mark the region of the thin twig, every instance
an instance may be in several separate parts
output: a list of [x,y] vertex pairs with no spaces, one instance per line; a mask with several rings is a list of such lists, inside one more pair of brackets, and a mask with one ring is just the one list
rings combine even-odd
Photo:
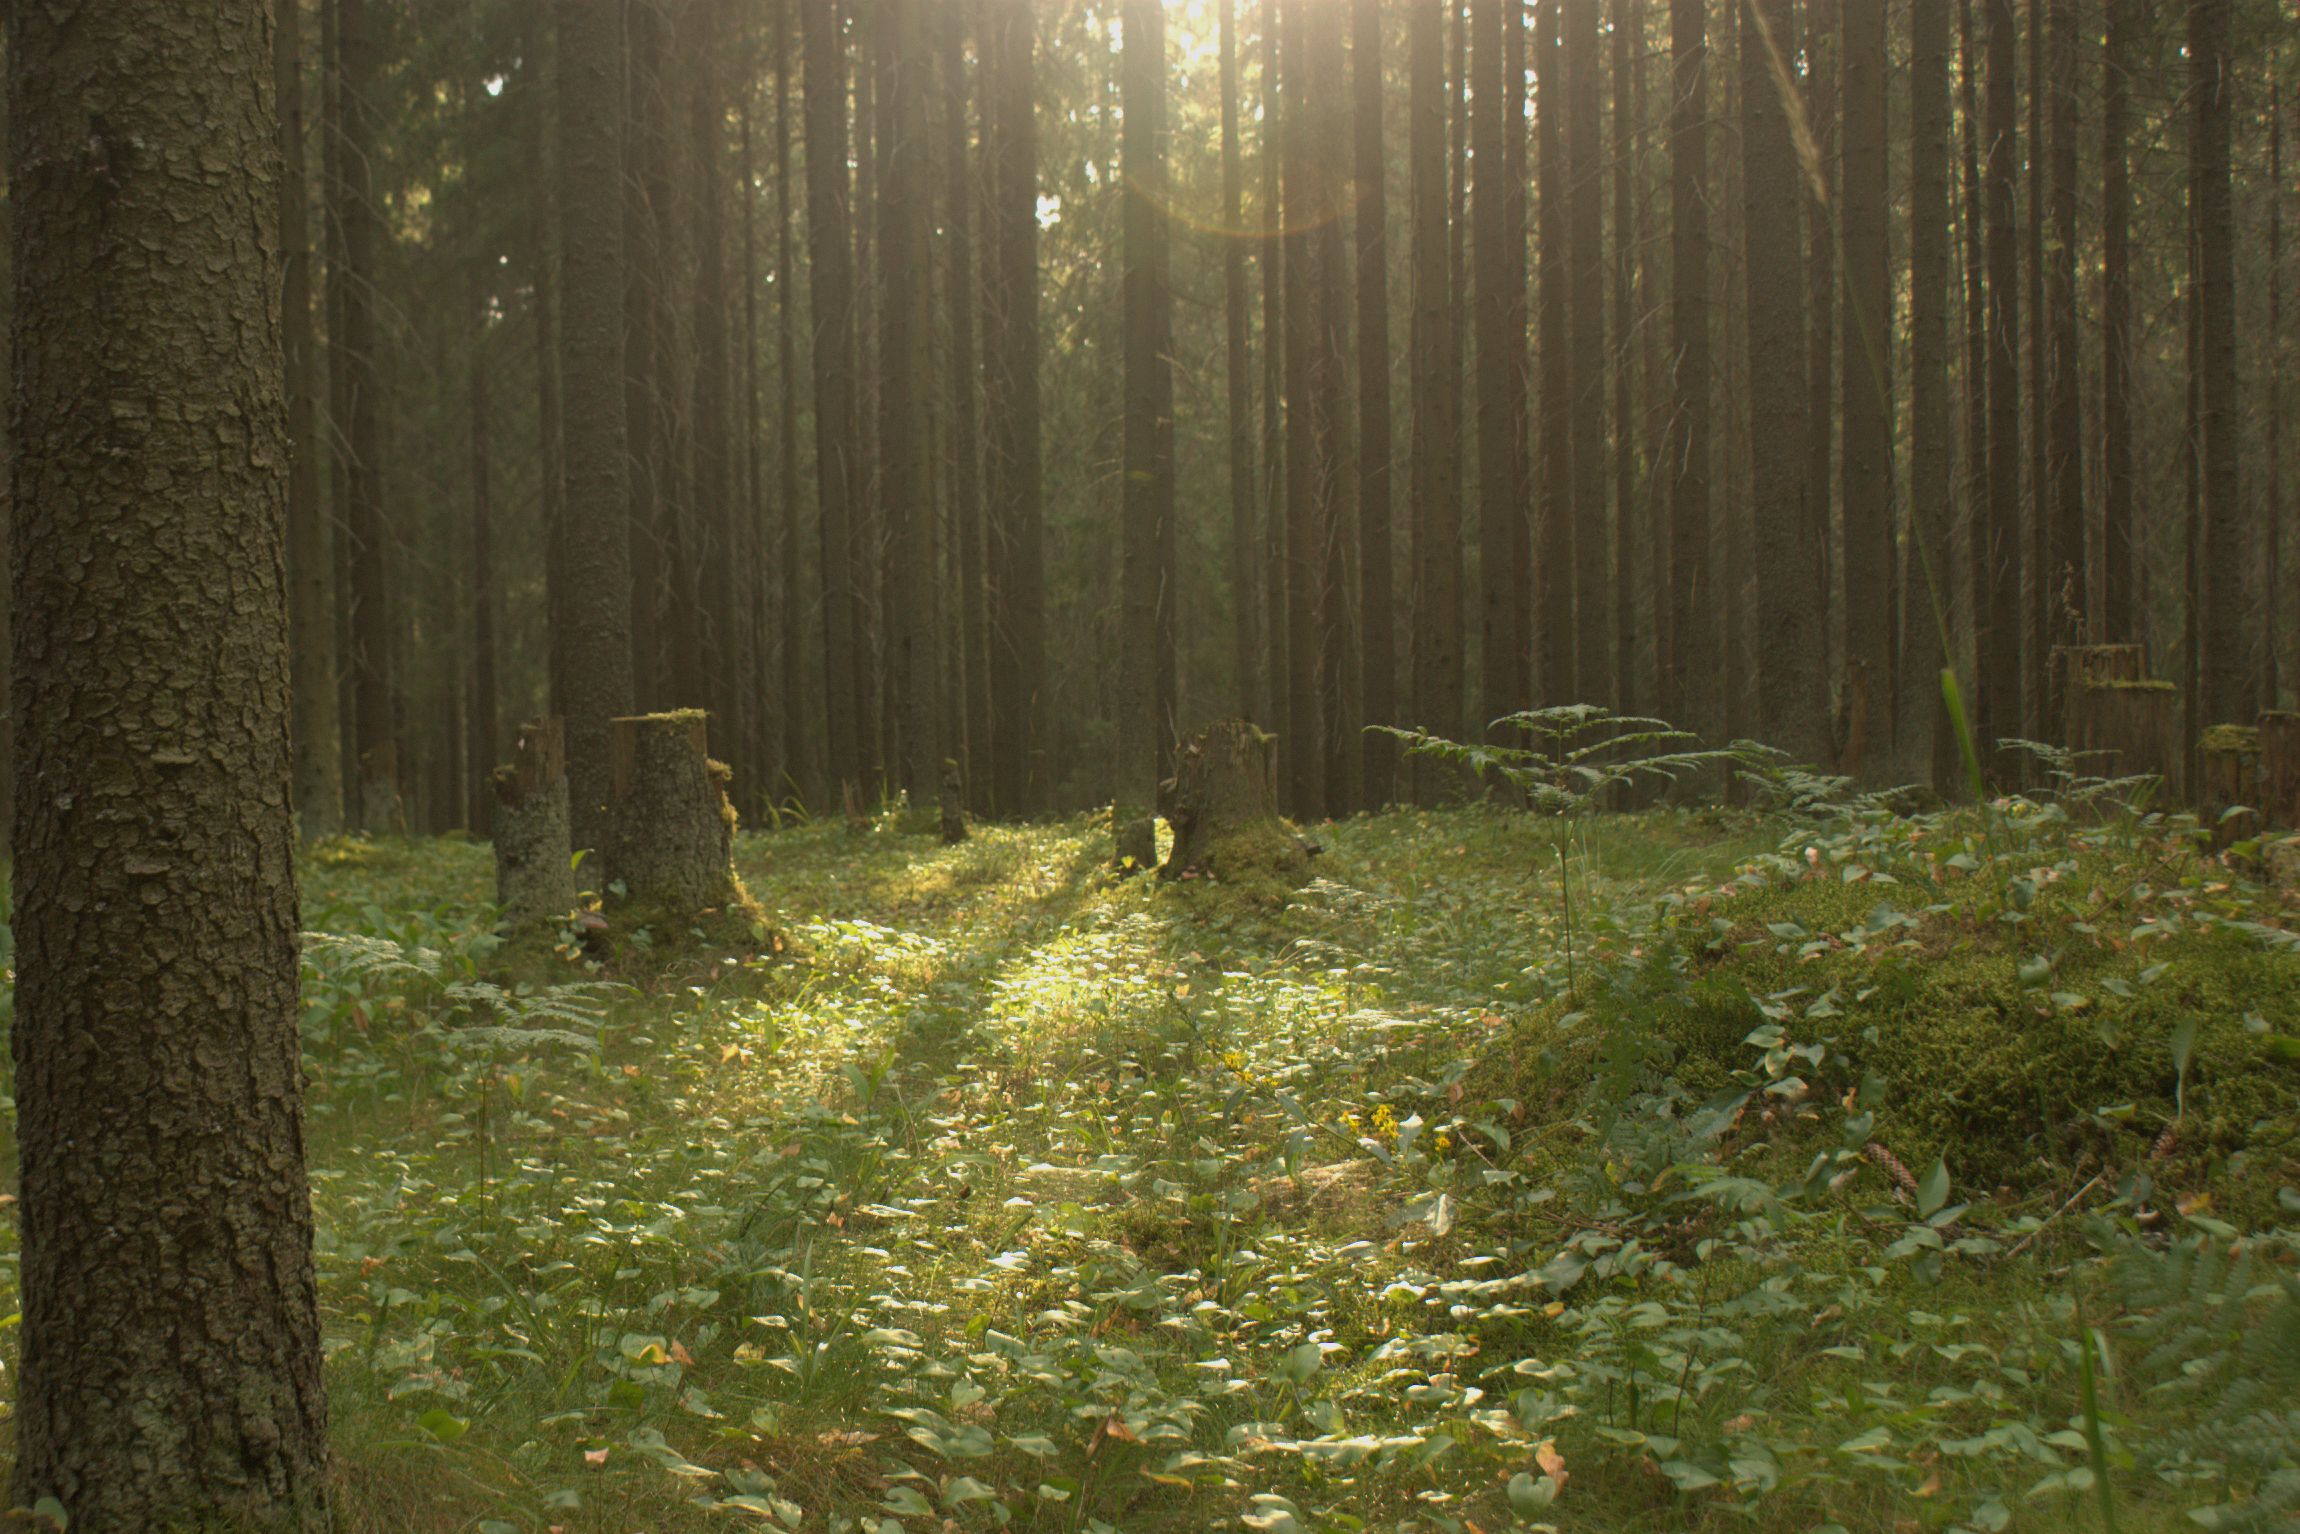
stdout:
[[2005,1254],[2004,1260],[2009,1261],[2035,1242],[2048,1227],[2082,1200],[2102,1179],[2105,1173],[2094,1176],[2033,1231],[2026,1236]]

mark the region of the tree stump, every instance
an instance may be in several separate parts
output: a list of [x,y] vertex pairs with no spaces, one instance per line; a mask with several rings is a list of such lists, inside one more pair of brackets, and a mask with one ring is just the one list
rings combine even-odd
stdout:
[[729,769],[707,756],[707,715],[698,709],[614,719],[611,723],[611,815],[615,848],[609,871],[623,886],[622,901],[677,920],[736,903],[741,897],[730,859],[737,816],[724,791]]
[[2261,755],[2259,731],[2251,727],[2223,723],[2207,730],[2198,742],[2201,784],[2199,812],[2216,848],[2223,848],[2257,834],[2260,825],[2261,783]]
[[[2065,742],[2071,750],[2087,754],[2086,771],[2104,777],[2156,776],[2169,789],[2177,791],[2179,756],[2173,746],[2179,690],[2170,682],[2138,679],[2090,679],[2071,689],[2066,698]],[[2090,647],[2108,649],[2133,647]]]
[[492,831],[497,873],[497,896],[506,929],[515,934],[545,928],[567,917],[576,905],[577,892],[572,863],[563,720],[553,717],[524,724],[519,729],[512,762],[494,769]]
[[2270,825],[2300,830],[2300,712],[2268,711],[2260,715],[2257,729],[2261,755],[2261,810]]
[[964,809],[963,783],[958,762],[951,758],[945,758],[939,788],[940,834],[945,845],[954,845],[964,841],[968,835]]
[[1289,890],[1305,880],[1311,849],[1277,813],[1276,737],[1239,718],[1213,725],[1182,742],[1177,755],[1170,820],[1175,840],[1160,877],[1210,876],[1224,882],[1277,879]]

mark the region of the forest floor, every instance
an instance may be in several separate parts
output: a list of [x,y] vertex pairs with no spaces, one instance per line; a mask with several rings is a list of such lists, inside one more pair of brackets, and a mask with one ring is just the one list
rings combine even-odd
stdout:
[[1217,885],[1114,878],[1099,821],[984,828],[955,849],[900,829],[817,826],[740,839],[741,870],[778,925],[778,952],[743,960],[652,934],[641,982],[602,990],[488,984],[489,854],[471,843],[327,843],[306,866],[307,1033],[323,1308],[344,1526],[354,1531],[1051,1530],[2009,1529],[2239,1527],[2299,1495],[2300,1288],[2292,1283],[2300,1207],[2300,920],[2165,827],[2018,805],[1912,821],[1857,805],[1791,818],[1677,809],[1555,823],[1493,809],[1388,814],[1324,828],[1318,881],[1279,909]]

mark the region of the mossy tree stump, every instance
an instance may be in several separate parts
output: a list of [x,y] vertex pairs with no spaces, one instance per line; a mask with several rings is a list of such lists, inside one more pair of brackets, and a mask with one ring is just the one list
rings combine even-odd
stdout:
[[626,903],[676,919],[732,905],[741,898],[731,859],[737,816],[725,793],[729,770],[708,756],[707,715],[698,709],[622,718],[611,721],[610,809],[614,848],[609,867]]
[[[2080,770],[2103,777],[2154,776],[2177,791],[2179,756],[2174,747],[2178,692],[2173,683],[2135,678],[2085,677],[2065,694],[2064,743],[2072,750],[2088,755]],[[2091,647],[2095,649],[2128,649],[2137,647]]]
[[496,861],[498,903],[503,908],[505,926],[514,934],[545,928],[562,920],[575,908],[577,896],[571,853],[563,720],[552,716],[520,726],[511,763],[496,768],[492,775],[494,799],[491,830]]
[[1225,880],[1275,877],[1295,886],[1307,876],[1309,849],[1277,813],[1277,738],[1238,718],[1211,726],[1180,743],[1172,786],[1173,845],[1160,877],[1210,876]]
[[2224,724],[2207,729],[2199,741],[2200,799],[2199,812],[2217,848],[2255,835],[2260,827],[2261,781],[2260,731],[2248,726]]
[[959,765],[955,759],[946,758],[943,763],[939,786],[940,839],[947,845],[954,845],[966,840],[968,834],[964,806],[963,782]]
[[2261,714],[2257,727],[2260,750],[2261,795],[2260,809],[2270,824],[2290,829],[2300,829],[2300,712],[2270,711]]

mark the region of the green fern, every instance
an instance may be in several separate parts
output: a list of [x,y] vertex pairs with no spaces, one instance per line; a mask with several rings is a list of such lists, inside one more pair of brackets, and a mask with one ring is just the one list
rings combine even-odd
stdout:
[[[1612,789],[1635,782],[1670,782],[1714,766],[1745,766],[1773,758],[1771,749],[1745,740],[1724,748],[1701,748],[1695,736],[1660,719],[1620,714],[1598,705],[1572,704],[1515,713],[1495,721],[1493,743],[1458,742],[1422,731],[1374,727],[1402,741],[1408,754],[1453,762],[1480,778],[1497,778],[1516,790],[1536,813],[1563,817],[1595,808]],[[1521,746],[1505,742],[1511,734],[1527,742]]]
[[514,1052],[549,1046],[595,1054],[613,986],[600,982],[575,982],[529,990],[512,990],[469,974],[469,960],[428,947],[363,936],[310,932],[304,935],[305,962],[333,977],[401,991],[415,1012],[426,1019],[447,1049],[456,1052]]
[[2130,1370],[2165,1425],[2149,1435],[2145,1457],[2163,1471],[2180,1474],[2207,1470],[2221,1482],[2225,1498],[2190,1515],[2205,1528],[2232,1531],[2289,1529],[2300,1512],[2300,1280],[2271,1264],[2258,1237],[2229,1249],[2199,1235],[2161,1252],[2121,1235],[2113,1241],[2109,1275],[2126,1314],[2123,1333],[2139,1349]]

